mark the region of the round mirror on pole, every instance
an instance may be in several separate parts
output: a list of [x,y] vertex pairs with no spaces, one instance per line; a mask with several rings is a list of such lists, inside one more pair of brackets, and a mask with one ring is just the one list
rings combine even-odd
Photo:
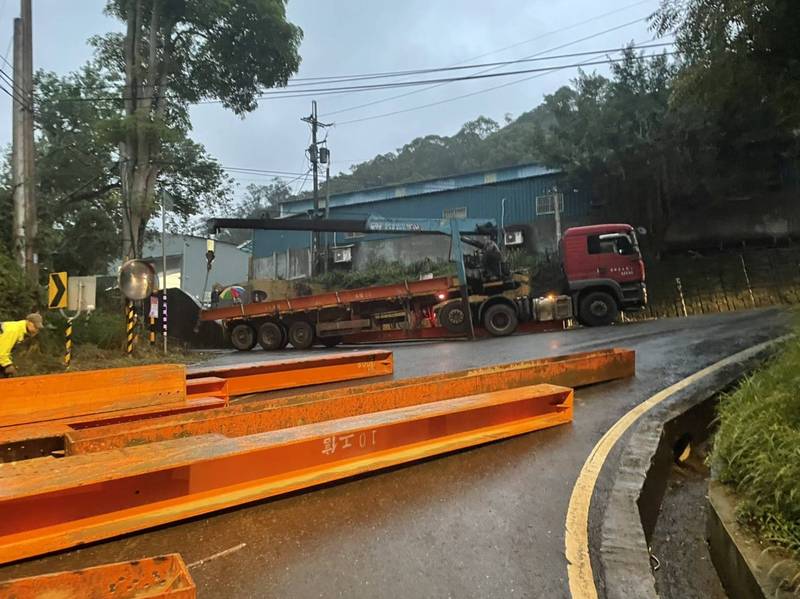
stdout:
[[119,287],[123,295],[130,300],[136,301],[145,299],[150,296],[155,288],[156,282],[156,272],[152,264],[143,260],[137,259],[133,259],[125,262],[120,269],[118,281]]

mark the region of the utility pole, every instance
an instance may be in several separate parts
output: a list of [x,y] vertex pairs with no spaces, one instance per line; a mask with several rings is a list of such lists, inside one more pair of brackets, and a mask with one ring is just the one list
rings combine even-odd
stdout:
[[559,192],[557,186],[554,189],[554,209],[555,231],[555,236],[556,246],[555,251],[558,252],[562,235],[561,222],[561,214],[560,212],[563,207],[563,203],[560,199],[561,195]]
[[[325,190],[326,194],[324,216],[325,220],[329,219],[330,209],[330,152],[326,146],[323,153],[324,161],[326,165],[326,171]],[[324,272],[326,275],[328,271],[329,253],[329,234],[325,233],[325,244],[323,256],[324,260]]]
[[23,133],[25,109],[20,92],[23,67],[22,62],[22,50],[23,26],[22,19],[16,18],[14,22],[13,50],[12,121],[12,162],[13,214],[13,253],[15,261],[21,269],[25,270],[26,262],[26,248],[27,244],[25,227],[26,213],[24,145]]
[[[302,118],[301,120],[311,125],[312,139],[311,145],[308,149],[309,156],[312,163],[313,177],[313,219],[319,218],[319,153],[317,136],[319,127],[327,127],[331,125],[319,122],[317,116],[317,103],[314,99],[312,102],[312,110],[310,116]],[[314,276],[317,269],[319,254],[319,232],[313,232],[312,237],[311,260],[311,276]]]
[[24,160],[25,186],[25,236],[26,240],[25,253],[26,271],[30,279],[38,280],[38,256],[36,252],[36,241],[38,230],[38,222],[37,205],[35,191],[35,161],[33,107],[33,70],[32,47],[32,0],[21,0],[22,34],[22,66],[21,89],[24,103],[23,124]]

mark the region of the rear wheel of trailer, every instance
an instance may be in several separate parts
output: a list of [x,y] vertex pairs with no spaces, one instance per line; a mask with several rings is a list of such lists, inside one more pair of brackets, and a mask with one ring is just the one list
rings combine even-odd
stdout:
[[239,322],[232,327],[230,334],[231,342],[234,348],[240,351],[249,351],[255,346],[258,340],[254,327],[249,322]]

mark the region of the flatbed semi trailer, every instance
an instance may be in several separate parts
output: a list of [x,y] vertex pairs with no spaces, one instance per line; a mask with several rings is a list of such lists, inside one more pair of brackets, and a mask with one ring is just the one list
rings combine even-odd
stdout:
[[[646,303],[645,269],[633,227],[626,224],[606,224],[566,229],[560,244],[562,278],[557,291],[540,298],[518,293],[521,284],[500,259],[500,250],[491,239],[497,236],[496,224],[492,220],[460,219],[441,220],[411,219],[394,220],[370,217],[362,221],[263,219],[213,219],[209,227],[213,232],[222,227],[239,227],[269,229],[385,231],[450,235],[452,258],[458,277],[443,277],[320,294],[297,298],[241,304],[201,311],[200,320],[222,322],[234,347],[240,350],[250,350],[257,344],[268,350],[282,349],[288,345],[304,350],[316,343],[332,347],[343,341],[368,340],[372,341],[481,335],[504,336],[514,333],[521,323],[560,323],[552,326],[563,327],[563,322],[573,318],[585,326],[603,326],[613,323],[622,311],[640,310]],[[478,249],[473,255],[463,255],[463,244]]]
[[[470,311],[465,310],[458,281],[455,277],[440,277],[431,279],[333,292],[289,299],[241,304],[201,311],[199,319],[221,321],[229,333],[234,348],[244,351],[252,349],[257,343],[267,350],[281,349],[290,344],[297,349],[307,349],[316,343],[332,347],[343,341],[355,342],[454,337],[463,337],[470,334],[470,319],[477,335],[505,336],[515,332],[519,323],[563,321],[571,317],[571,299],[565,296],[547,298],[509,297],[503,294],[469,296]],[[495,287],[498,292],[510,286],[507,281],[497,281]],[[483,293],[491,293],[492,282],[484,285]]]

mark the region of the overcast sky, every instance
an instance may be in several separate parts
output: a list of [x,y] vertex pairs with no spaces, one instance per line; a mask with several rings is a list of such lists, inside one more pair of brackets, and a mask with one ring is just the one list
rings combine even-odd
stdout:
[[[289,0],[288,18],[304,30],[298,78],[401,70],[523,58],[558,47],[549,55],[616,48],[633,41],[641,44],[653,38],[644,18],[655,10],[659,0],[407,0],[391,3],[385,0]],[[568,68],[497,89],[425,108],[355,123],[346,122],[438,102],[521,79],[531,75],[453,83],[421,91],[416,88],[319,97],[320,118],[337,124],[327,132],[335,171],[347,170],[349,165],[398,148],[419,136],[430,134],[451,135],[465,122],[483,114],[501,122],[506,114],[515,116],[536,106],[544,97],[575,76],[576,69]],[[310,98],[263,101],[258,109],[242,119],[214,104],[192,108],[193,136],[226,166],[301,172],[307,169],[304,151],[309,138],[308,126],[299,119],[310,112]],[[120,28],[120,24],[103,14],[104,0],[33,0],[34,67],[63,74],[77,68],[92,55],[86,40],[93,35]],[[13,19],[19,12],[19,0],[0,0],[0,52],[10,61]],[[0,96],[0,144],[10,144],[11,118],[9,96]],[[576,63],[593,57],[534,62],[514,69]],[[235,175],[242,186],[270,180],[264,177]],[[344,109],[410,92],[410,95],[351,110]],[[584,41],[577,41],[618,26],[624,26]],[[606,67],[589,67],[604,73]]]

